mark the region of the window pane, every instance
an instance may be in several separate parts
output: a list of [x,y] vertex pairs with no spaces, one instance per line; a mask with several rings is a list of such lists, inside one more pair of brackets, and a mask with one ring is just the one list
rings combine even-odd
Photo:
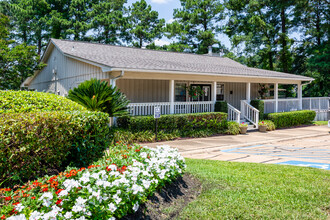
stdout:
[[175,86],[175,101],[186,101],[186,88],[185,90],[186,83],[176,83]]

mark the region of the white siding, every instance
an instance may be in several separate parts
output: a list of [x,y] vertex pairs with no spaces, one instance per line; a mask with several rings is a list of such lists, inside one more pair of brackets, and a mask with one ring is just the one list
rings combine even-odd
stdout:
[[122,91],[132,103],[158,102],[168,102],[169,100],[169,81],[167,80],[153,80],[131,79],[118,79],[116,82],[116,86],[120,89],[121,93]]
[[92,78],[103,79],[109,79],[109,73],[103,73],[101,68],[96,66],[91,65],[65,56],[56,48],[54,48],[47,61],[47,65],[32,81],[28,89],[35,89],[38,91],[48,91],[55,92],[55,77],[53,73],[53,69],[57,69],[57,91],[62,95],[67,95],[68,91],[76,86],[83,81],[88,80]]

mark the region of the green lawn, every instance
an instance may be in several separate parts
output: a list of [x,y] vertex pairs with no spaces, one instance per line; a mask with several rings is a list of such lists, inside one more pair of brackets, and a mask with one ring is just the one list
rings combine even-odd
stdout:
[[312,123],[315,125],[328,125],[328,121],[313,121]]
[[279,165],[270,165],[249,163],[227,162],[205,160],[187,159],[187,172],[192,174],[198,178],[203,183],[203,190],[200,196],[183,209],[178,219],[287,219],[325,219],[330,218],[330,171],[318,169]]

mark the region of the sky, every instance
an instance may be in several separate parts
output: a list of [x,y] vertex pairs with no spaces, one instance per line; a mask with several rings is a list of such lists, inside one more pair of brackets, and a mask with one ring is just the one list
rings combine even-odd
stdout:
[[[166,22],[167,23],[171,23],[172,20],[173,22],[173,10],[176,8],[180,8],[181,6],[180,1],[178,0],[146,0],[147,3],[151,5],[153,10],[158,11],[159,15],[159,18],[164,18]],[[230,42],[227,36],[223,34],[219,35],[219,39],[223,45],[224,44],[226,47],[230,48],[231,46]],[[155,44],[161,46],[165,44],[169,44],[170,40],[165,37],[161,38],[163,39],[157,40],[156,39]],[[128,0],[128,5],[130,5],[138,0]]]

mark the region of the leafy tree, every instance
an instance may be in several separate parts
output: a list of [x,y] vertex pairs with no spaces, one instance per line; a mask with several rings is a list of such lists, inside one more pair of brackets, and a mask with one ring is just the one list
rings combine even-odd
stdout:
[[178,41],[176,44],[179,49],[185,49],[185,45],[188,45],[190,52],[194,52],[200,54],[204,54],[208,52],[208,47],[218,42],[215,37],[220,33],[220,23],[224,18],[224,8],[220,1],[216,0],[180,0],[182,8],[175,9],[173,14],[175,20],[172,24],[167,24],[166,29],[168,33],[167,36]]
[[132,7],[129,7],[129,15],[130,33],[133,40],[133,46],[141,48],[143,45],[143,43],[149,43],[155,39],[162,37],[163,32],[163,28],[165,24],[165,19],[158,19],[158,12],[152,10],[151,5],[148,5],[145,0],[141,0],[132,4]]
[[11,89],[15,90],[19,89],[22,82],[29,76],[33,75],[34,71],[40,69],[46,65],[42,63],[38,64],[39,58],[37,54],[34,46],[28,46],[24,43],[18,44],[13,40],[8,40],[8,35],[9,33],[7,27],[9,24],[9,20],[4,14],[0,14],[0,71],[0,89]]
[[92,38],[93,40],[104,43],[111,44],[121,44],[121,42],[126,40],[128,34],[126,33],[127,25],[127,17],[125,17],[126,7],[125,9],[124,4],[128,1],[124,0],[102,0],[95,2],[92,6],[91,12],[89,13],[89,17],[91,17],[91,27],[94,32]]
[[119,91],[117,87],[109,86],[107,82],[102,82],[96,79],[92,79],[81,83],[78,87],[73,89],[69,91],[68,98],[87,108],[88,110],[93,111],[100,111],[108,113],[110,117],[116,117],[123,116],[128,114],[127,107],[129,103],[124,94]]

